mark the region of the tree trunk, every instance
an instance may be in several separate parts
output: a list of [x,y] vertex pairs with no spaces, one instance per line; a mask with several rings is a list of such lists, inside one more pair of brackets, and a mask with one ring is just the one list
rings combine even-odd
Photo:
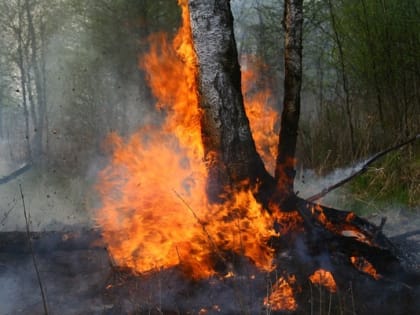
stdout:
[[[25,6],[26,16],[28,24],[28,37],[30,41],[31,47],[31,53],[30,55],[31,63],[34,73],[34,80],[36,92],[36,96],[38,111],[38,118],[35,126],[34,147],[33,151],[35,159],[42,161],[41,157],[43,153],[43,133],[45,132],[44,127],[45,120],[46,108],[45,92],[43,88],[43,80],[39,65],[38,54],[38,41],[33,20],[33,13],[30,4],[30,0],[25,0]],[[28,84],[32,84],[29,81]]]
[[350,94],[349,90],[344,57],[343,46],[338,32],[337,25],[335,17],[333,10],[333,6],[331,0],[328,0],[328,4],[331,21],[335,39],[339,53],[340,69],[342,80],[342,84],[345,100],[345,109],[347,117],[349,128],[349,134],[351,146],[351,150],[354,159],[356,156],[356,146],[354,136],[354,130],[352,114],[352,110],[350,102]]
[[22,103],[25,125],[25,141],[27,148],[27,159],[32,162],[32,151],[30,143],[29,120],[29,110],[28,110],[26,85],[27,87],[24,59],[24,46],[22,33],[23,25],[23,13],[20,7],[20,0],[18,3],[19,9],[18,16],[19,26],[14,30],[17,36],[18,42],[18,47],[17,51],[18,53],[17,62],[16,60],[19,71],[21,88],[22,92]]
[[241,75],[233,29],[233,18],[230,7],[230,2],[226,0],[190,0],[189,5],[192,35],[198,62],[199,74],[198,78],[200,105],[202,112],[201,126],[203,142],[205,150],[205,160],[209,167],[209,172],[207,192],[211,200],[216,201],[226,185],[231,187],[248,179],[251,185],[261,182],[269,182],[271,177],[266,171],[262,161],[257,152],[251,133],[248,119],[245,113],[241,88]]
[[300,112],[300,95],[302,76],[302,29],[303,17],[302,6],[303,0],[286,0],[284,11],[285,43],[285,54],[284,58],[285,62],[284,95],[283,109],[281,119],[281,128],[279,138],[278,152],[275,171],[276,191],[276,199],[282,202],[289,197],[294,195],[295,159],[295,155],[298,131],[298,123]]

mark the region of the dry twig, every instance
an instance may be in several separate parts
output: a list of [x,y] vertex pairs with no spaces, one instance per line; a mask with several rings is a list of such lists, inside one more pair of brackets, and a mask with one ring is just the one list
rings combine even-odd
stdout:
[[189,210],[193,215],[202,228],[203,231],[206,235],[208,239],[211,246],[212,246],[216,253],[226,266],[230,266],[229,265],[226,260],[220,252],[220,251],[216,244],[207,230],[205,225],[197,215],[191,207],[179,193],[175,190],[173,190],[175,194]]
[[29,222],[26,210],[25,202],[21,184],[19,184],[19,187],[22,201],[24,214],[26,225],[26,230],[28,243],[33,263],[36,273],[38,282],[40,289],[45,315],[48,315],[48,311],[45,292],[43,287],[37,262],[33,248],[30,233]]
[[380,152],[376,154],[372,157],[357,171],[351,175],[336,183],[324,189],[320,192],[306,199],[308,202],[313,202],[325,196],[325,195],[348,182],[357,176],[367,171],[368,170],[368,166],[383,156],[390,152],[398,149],[408,144],[413,142],[418,139],[420,139],[420,134],[417,134],[416,136],[407,140],[406,141],[389,148]]

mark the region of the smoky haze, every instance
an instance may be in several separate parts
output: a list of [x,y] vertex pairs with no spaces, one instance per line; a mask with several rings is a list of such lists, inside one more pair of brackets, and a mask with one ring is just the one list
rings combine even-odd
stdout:
[[[113,131],[125,138],[144,124],[158,124],[164,114],[154,109],[155,101],[147,85],[146,75],[139,66],[139,57],[149,49],[148,37],[159,30],[173,36],[180,22],[180,11],[175,1],[47,0],[32,1],[0,0],[0,232],[25,231],[27,227],[23,209],[24,201],[31,231],[60,231],[34,243],[40,253],[38,257],[49,305],[55,305],[53,311],[59,315],[64,308],[72,311],[67,314],[82,314],[89,310],[94,314],[104,314],[113,307],[97,298],[111,270],[107,253],[97,243],[94,255],[90,239],[81,240],[76,254],[56,246],[62,240],[72,239],[74,230],[90,231],[97,226],[92,218],[99,203],[94,187],[99,171],[108,164],[108,152],[105,144],[107,136]],[[393,98],[388,102],[384,101],[384,123],[380,122],[379,112],[374,105],[377,97],[369,94],[374,88],[357,77],[351,87],[353,112],[346,116],[343,91],[331,26],[325,16],[329,16],[321,1],[305,1],[308,5],[308,18],[305,22],[304,55],[304,76],[296,187],[300,196],[308,197],[348,175],[359,167],[357,163],[395,140],[396,135],[413,133],[419,108],[419,94],[411,93],[412,87],[380,88],[382,98],[386,100],[388,90]],[[235,32],[239,54],[243,56],[257,55],[255,68],[262,74],[254,89],[269,88],[273,92],[275,110],[281,112],[283,76],[283,55],[282,2],[276,0],[244,1],[232,0],[232,7],[235,18]],[[43,314],[38,284],[25,239],[10,243],[14,246],[0,260],[0,314]],[[168,270],[155,282],[142,284],[141,292],[152,296],[151,301],[157,305],[162,298],[160,285],[168,279],[181,292],[184,284]],[[214,287],[210,293],[204,291],[200,298],[219,297],[227,307],[236,307],[231,303],[237,292],[230,291],[223,297],[225,287]],[[342,189],[327,196],[323,201],[330,206],[343,207],[348,206],[347,191]],[[403,223],[389,232],[396,236],[408,221],[412,231],[420,224],[418,217],[393,214]],[[348,121],[356,121],[355,139],[360,146],[355,154],[351,151]],[[135,310],[138,303],[123,296],[126,310]],[[405,81],[419,86],[419,78],[410,72]],[[406,103],[394,105],[393,99],[401,100],[401,91],[407,94]],[[307,252],[303,245],[296,250],[305,258]],[[248,289],[240,278],[236,287]],[[394,108],[405,108],[404,112],[394,113]],[[366,85],[366,91],[357,85],[359,81]],[[384,73],[398,73],[397,68],[387,72],[384,66]],[[9,260],[7,266],[2,260],[5,256]],[[420,50],[410,46],[411,53]],[[378,208],[370,201],[369,207]],[[168,298],[168,304],[177,302]],[[210,308],[213,301],[206,301]],[[398,39],[404,44],[404,36]],[[404,82],[395,78],[392,82]],[[375,222],[381,222],[378,215]],[[18,175],[14,172],[24,170]]]
[[[86,3],[69,0],[52,1],[43,0],[31,5],[26,1],[0,1],[0,181],[26,165],[33,165],[20,175],[0,184],[0,229],[4,231],[24,230],[25,224],[19,187],[21,183],[32,230],[58,229],[71,226],[92,226],[90,211],[97,205],[94,188],[97,172],[106,165],[108,154],[104,145],[107,135],[114,131],[125,138],[144,124],[158,123],[164,114],[153,109],[155,101],[148,87],[146,76],[139,65],[141,57],[149,48],[148,36],[157,32],[165,32],[172,38],[180,23],[180,11],[175,1],[144,1],[140,4],[129,1],[90,1]],[[307,196],[315,193],[348,173],[358,161],[365,159],[395,139],[394,126],[400,126],[409,134],[415,131],[416,106],[407,105],[401,122],[389,120],[386,126],[381,126],[378,113],[365,106],[366,93],[358,91],[355,82],[351,91],[353,112],[348,112],[335,55],[336,43],[332,39],[333,29],[328,19],[319,14],[328,12],[328,8],[317,2],[307,2],[304,38],[304,74],[298,154],[299,174],[297,184],[300,195]],[[277,0],[259,1],[232,1],[232,8],[235,18],[235,33],[239,55],[255,62],[251,65],[259,77],[254,83],[255,90],[270,89],[273,97],[272,105],[279,113],[282,108],[283,64],[283,29],[280,22],[283,15],[283,8]],[[327,196],[334,207],[345,205],[345,194]],[[408,197],[416,207],[415,188],[412,184],[413,180],[407,176]],[[356,123],[355,133],[350,137],[349,121]],[[384,101],[383,121],[387,119],[388,112]],[[352,148],[350,138],[357,142],[358,148]],[[416,100],[415,96],[408,95],[406,100]],[[389,110],[389,117],[398,117]]]
[[[24,230],[26,225],[23,214],[22,198],[19,189],[20,184],[30,219],[30,229],[34,231],[45,230],[57,230],[72,226],[91,226],[89,210],[95,207],[93,186],[97,172],[107,163],[104,143],[107,135],[113,131],[125,137],[145,123],[156,121],[159,117],[150,110],[153,101],[138,62],[139,57],[147,48],[147,36],[155,29],[175,28],[177,18],[163,18],[160,22],[152,19],[157,12],[143,12],[143,8],[131,4],[132,8],[115,6],[112,10],[95,1],[79,5],[70,1],[51,2],[44,0],[30,7],[27,14],[26,2],[0,1],[0,17],[2,41],[0,74],[1,78],[0,103],[0,180],[12,177],[0,185],[0,230],[5,231]],[[165,15],[177,16],[178,10],[175,3],[168,6]],[[33,165],[17,177],[12,174],[26,165]],[[146,20],[137,26],[137,18],[143,14]]]
[[[97,173],[107,164],[107,153],[105,145],[107,135],[114,132],[124,137],[130,135],[143,124],[158,123],[163,115],[152,108],[155,102],[147,85],[146,76],[139,65],[142,54],[148,50],[148,35],[162,30],[172,37],[179,24],[179,10],[175,1],[157,4],[153,1],[145,1],[143,7],[130,3],[105,5],[98,0],[83,4],[70,1],[51,2],[44,0],[30,7],[28,12],[26,2],[1,1],[0,15],[2,42],[0,74],[2,78],[0,108],[0,179],[12,175],[12,179],[0,185],[0,227],[2,231],[23,231],[26,227],[19,184],[22,188],[31,231],[58,230],[93,226],[91,215],[97,204],[94,188]],[[258,43],[255,38],[245,36],[250,26],[264,21],[259,20],[256,9],[250,3],[242,7],[234,1],[234,9],[239,50],[243,55],[256,54]],[[271,65],[273,79],[263,78],[268,85],[273,84],[281,74],[281,53]],[[13,177],[14,172],[27,165],[33,165],[20,175]],[[272,12],[280,17],[281,9],[273,4]],[[276,89],[275,97],[280,99],[281,89]]]

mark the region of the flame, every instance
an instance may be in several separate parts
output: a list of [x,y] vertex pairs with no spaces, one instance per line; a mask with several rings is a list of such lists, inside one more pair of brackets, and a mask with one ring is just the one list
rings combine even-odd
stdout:
[[203,149],[200,126],[201,113],[198,104],[197,75],[197,59],[193,49],[187,1],[179,0],[182,11],[183,24],[171,43],[165,34],[157,34],[150,37],[150,51],[140,59],[140,65],[145,69],[151,89],[157,100],[156,108],[165,114],[162,124],[150,124],[141,128],[126,140],[114,133],[109,135],[106,145],[110,152],[110,162],[100,173],[96,187],[102,201],[96,215],[96,221],[101,228],[104,241],[113,260],[117,265],[129,268],[139,273],[179,266],[190,276],[197,279],[208,277],[215,273],[214,267],[217,262],[224,262],[224,252],[231,251],[246,256],[260,268],[270,272],[273,268],[273,251],[267,244],[268,239],[276,234],[273,228],[274,220],[255,199],[251,190],[226,191],[227,201],[221,205],[210,204],[207,199],[205,185],[208,171],[203,161]]
[[270,105],[273,101],[273,96],[271,90],[268,88],[258,88],[258,91],[253,90],[255,83],[261,80],[257,71],[253,68],[253,64],[260,63],[251,56],[242,57],[242,92],[244,96],[244,104],[247,117],[249,118],[251,131],[255,142],[257,151],[263,160],[267,170],[268,170],[274,173],[275,163],[275,157],[277,152],[278,134],[276,130],[276,125],[279,121],[278,114]]
[[269,207],[272,212],[272,216],[278,226],[278,230],[281,235],[287,234],[291,231],[303,231],[303,219],[297,211],[290,211],[286,212],[282,211],[277,204],[271,204]]
[[329,271],[322,269],[317,269],[309,278],[309,279],[313,284],[317,284],[323,286],[331,292],[333,293],[337,291],[337,288],[336,283],[333,276],[330,271]]
[[166,34],[162,33],[153,34],[150,38],[150,52],[144,56],[140,61],[140,65],[146,72],[149,85],[153,94],[158,100],[156,107],[159,109],[166,109],[166,118],[163,128],[166,133],[174,135],[182,146],[188,150],[194,157],[200,159],[203,155],[203,146],[201,140],[201,135],[200,120],[201,114],[198,105],[197,72],[197,58],[193,48],[188,7],[187,0],[178,0],[182,10],[182,25],[171,44],[169,41]]
[[362,257],[352,256],[350,259],[353,265],[359,270],[370,275],[371,276],[376,280],[380,279],[382,276],[379,274],[378,274],[376,270],[371,263],[364,258]]
[[358,228],[351,224],[352,220],[356,217],[354,213],[350,212],[347,214],[344,222],[338,222],[334,223],[329,220],[325,214],[322,208],[319,204],[315,204],[317,205],[312,206],[311,211],[312,213],[317,219],[320,222],[330,231],[336,234],[339,234],[345,237],[350,237],[355,239],[360,242],[367,244],[371,246],[375,246],[375,243],[370,239],[366,233],[364,233]]
[[291,284],[295,283],[295,276],[293,275],[286,280],[284,277],[280,277],[273,286],[270,295],[264,299],[264,305],[272,310],[293,311],[297,309],[297,304],[293,294],[293,290]]

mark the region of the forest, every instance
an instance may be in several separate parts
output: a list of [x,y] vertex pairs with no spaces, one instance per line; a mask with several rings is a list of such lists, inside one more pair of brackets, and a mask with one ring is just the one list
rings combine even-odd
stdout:
[[[147,85],[144,70],[138,65],[140,56],[148,49],[148,37],[155,32],[165,32],[172,37],[180,21],[180,11],[175,1],[73,1],[22,0],[1,2],[0,126],[2,175],[6,176],[22,164],[31,163],[45,176],[59,177],[61,181],[85,177],[94,164],[104,156],[101,146],[108,132],[115,131],[124,136],[131,133],[144,123],[154,101]],[[419,121],[419,10],[417,1],[343,1],[304,1],[302,102],[296,158],[302,179],[306,170],[311,170],[313,176],[323,176],[338,168],[350,167],[383,149],[416,135]],[[255,78],[247,93],[250,98],[263,91],[267,91],[266,101],[274,111],[281,112],[283,87],[283,6],[281,1],[232,1],[237,47],[242,66],[251,69]],[[349,192],[362,201],[357,206],[365,208],[364,204],[395,202],[416,208],[419,203],[418,148],[411,146],[389,155],[349,185]],[[279,123],[272,128],[278,133]]]
[[[420,203],[420,164],[418,139],[420,119],[420,2],[416,0],[248,0],[214,1],[215,6],[196,0],[0,0],[0,214],[0,232],[36,232],[84,230],[93,238],[99,233],[111,258],[111,264],[143,274],[155,270],[170,270],[177,265],[194,281],[216,275],[240,272],[231,268],[231,260],[247,258],[253,262],[252,267],[270,274],[273,257],[283,262],[279,250],[286,242],[277,235],[284,232],[294,248],[300,246],[299,227],[323,241],[332,239],[351,248],[352,253],[343,250],[354,266],[372,263],[380,274],[371,273],[376,280],[383,275],[403,287],[398,294],[412,286],[407,275],[395,278],[395,255],[382,231],[387,216],[386,232],[393,236],[418,230]],[[330,312],[334,290],[319,292],[319,314],[341,314],[364,313],[364,305],[350,306],[339,297]],[[302,205],[302,200],[315,201],[311,197],[358,171],[375,155],[410,139],[410,143],[381,156],[350,181],[322,197],[320,205]],[[286,6],[301,5],[301,41],[290,45],[294,25]],[[284,118],[288,101],[293,102],[296,131],[288,132]],[[295,280],[285,277],[269,286],[273,294],[283,283],[292,286]],[[329,247],[318,249],[315,241],[308,241],[308,251],[335,252]],[[341,240],[349,230],[363,247]],[[36,267],[45,314],[48,308],[39,271]],[[276,314],[274,298],[266,296],[263,305]],[[240,229],[240,242],[224,232]],[[281,310],[306,312],[293,304]],[[324,268],[321,255],[310,263]],[[301,218],[296,218],[288,207],[297,207]],[[294,53],[300,54],[300,68],[294,64]],[[336,208],[352,211],[335,215]],[[413,256],[418,263],[418,241]],[[316,216],[322,227],[307,217]],[[7,293],[0,293],[0,301],[7,300]],[[0,246],[10,246],[0,236]],[[6,314],[14,311],[11,301]],[[372,225],[362,217],[379,222]],[[193,253],[196,259],[183,258]]]

